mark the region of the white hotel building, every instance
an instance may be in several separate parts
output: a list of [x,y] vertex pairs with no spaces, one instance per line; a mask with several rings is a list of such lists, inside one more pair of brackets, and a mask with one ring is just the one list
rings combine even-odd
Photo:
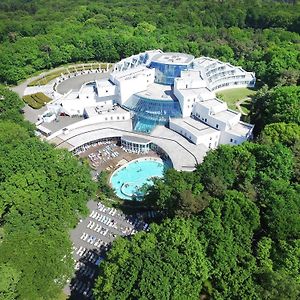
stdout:
[[207,148],[214,148],[221,144],[240,144],[252,135],[253,125],[240,121],[241,114],[228,108],[226,103],[217,98],[215,93],[221,90],[242,87],[255,87],[255,75],[251,72],[247,72],[240,67],[236,67],[218,60],[206,57],[195,58],[191,55],[179,53],[164,53],[159,49],[138,54],[124,59],[114,65],[114,69],[110,74],[108,79],[97,80],[84,84],[78,92],[71,92],[56,100],[48,108],[57,109],[68,115],[80,115],[101,122],[113,122],[131,120],[132,124],[132,131],[151,137],[151,134],[157,125],[162,125],[182,136],[195,145],[203,144]]

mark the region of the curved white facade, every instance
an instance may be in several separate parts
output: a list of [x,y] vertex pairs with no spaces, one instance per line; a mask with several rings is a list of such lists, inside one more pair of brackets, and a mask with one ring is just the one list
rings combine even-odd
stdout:
[[[226,102],[217,99],[215,92],[223,89],[245,87],[255,87],[255,74],[215,59],[205,57],[195,58],[191,55],[179,53],[164,53],[159,49],[138,54],[124,59],[114,65],[113,71],[109,74],[109,78],[96,80],[84,84],[78,92],[70,92],[51,103],[49,107],[59,107],[61,112],[71,115],[83,115],[94,124],[102,124],[108,127],[111,122],[121,124],[126,121],[132,124],[130,131],[137,131],[143,135],[151,135],[159,129],[163,128],[167,131],[171,131],[177,136],[196,147],[203,147],[208,150],[216,147],[221,144],[239,144],[251,137],[254,126],[240,121],[241,114],[228,108]],[[162,127],[156,125],[163,125],[169,128]]]

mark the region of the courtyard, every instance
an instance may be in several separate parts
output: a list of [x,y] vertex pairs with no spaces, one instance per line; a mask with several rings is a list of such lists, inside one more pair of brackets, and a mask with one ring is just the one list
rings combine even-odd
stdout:
[[103,139],[103,140],[90,143],[91,144],[86,144],[76,149],[74,152],[78,157],[88,159],[89,163],[91,167],[98,175],[101,171],[105,170],[111,173],[119,167],[135,159],[143,157],[150,157],[159,158],[159,155],[155,151],[151,150],[146,153],[140,153],[129,151],[120,145],[119,139]]

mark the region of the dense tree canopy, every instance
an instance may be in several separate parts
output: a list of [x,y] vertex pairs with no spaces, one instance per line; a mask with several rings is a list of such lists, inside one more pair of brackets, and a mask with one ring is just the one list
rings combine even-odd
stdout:
[[130,240],[122,239],[117,240],[114,248],[108,253],[108,263],[104,262],[97,282],[95,295],[97,299],[193,299],[197,299],[201,291],[203,283],[207,280],[210,268],[210,264],[205,256],[205,248],[197,237],[197,224],[191,220],[186,221],[182,219],[167,220],[161,226],[153,225],[150,233],[142,233],[135,236]]
[[[163,179],[157,179],[146,195],[145,204],[163,214],[162,223],[151,223],[150,231],[139,233],[129,239],[118,238],[100,267],[95,289],[95,299],[273,299],[300,299],[300,143],[299,128],[300,124],[299,89],[300,66],[299,53],[300,4],[296,1],[241,1],[181,0],[129,1],[113,0],[57,0],[45,1],[2,0],[0,6],[0,83],[14,84],[40,70],[52,68],[66,63],[92,60],[114,62],[124,57],[152,48],[215,57],[255,72],[259,89],[251,106],[250,118],[255,127],[257,140],[233,147],[224,145],[208,153],[203,162],[191,173],[168,170]],[[76,160],[66,151],[58,150],[34,137],[33,126],[23,120],[22,113],[23,103],[15,94],[0,85],[0,299],[57,299],[59,292],[72,272],[71,244],[68,232],[87,211],[86,201],[96,191],[85,163]],[[107,183],[108,174],[104,173],[99,178],[98,186],[107,196],[112,194]]]
[[[215,299],[297,299],[300,295],[299,275],[297,271],[299,266],[300,200],[300,186],[293,183],[295,176],[295,152],[292,147],[297,141],[297,124],[278,124],[270,124],[262,134],[261,143],[248,142],[238,146],[220,146],[215,150],[209,152],[200,166],[192,173],[168,170],[163,179],[157,179],[146,197],[146,204],[165,213],[165,216],[175,218],[158,225],[152,225],[150,233],[139,234],[129,241],[120,240],[113,245],[113,249],[100,269],[101,274],[95,287],[96,299],[113,299],[117,294],[123,299],[139,298],[144,299],[177,299],[176,295],[170,294],[169,289],[174,288],[172,283],[179,281],[181,285],[177,290],[183,289],[189,297],[179,294],[182,299],[198,299],[202,297],[210,297]],[[191,238],[196,242],[201,244],[208,269],[196,268],[206,280],[198,282],[192,295],[185,289],[194,277],[180,282],[181,274],[167,275],[171,282],[166,279],[162,271],[158,278],[157,271],[166,258],[170,262],[174,252],[169,250],[165,256],[155,255],[149,265],[147,252],[139,241],[147,239],[147,249],[160,249],[159,254],[164,253],[164,247],[168,248],[171,243],[168,236],[162,236],[158,230],[171,232],[168,226],[175,226],[187,219],[197,230],[197,235]],[[139,261],[147,262],[140,271],[134,271],[134,275],[128,271],[129,265],[136,270],[135,264]],[[291,144],[280,134],[285,131],[289,132]],[[143,281],[144,269],[153,269],[147,275],[148,281]],[[126,289],[122,285],[130,283],[126,295],[119,291]],[[193,258],[195,254],[193,249],[190,245],[189,258]],[[156,289],[148,289],[149,281]],[[184,241],[182,229],[177,229]],[[147,291],[148,298],[141,292]],[[177,235],[172,233],[175,242]],[[273,135],[278,138],[270,140]],[[158,288],[163,294],[157,293]],[[114,289],[119,292],[114,295]],[[159,238],[161,243],[156,244]],[[297,270],[292,268],[293,263]]]
[[283,87],[278,87],[268,90],[262,89],[255,97],[253,102],[252,113],[252,120],[255,125],[257,131],[263,128],[265,125],[278,122],[293,123],[300,125],[300,86],[285,86]]
[[0,299],[56,299],[66,281],[71,275],[73,271],[73,261],[71,255],[71,244],[69,237],[68,230],[76,225],[80,216],[87,213],[86,202],[93,193],[95,188],[88,169],[82,165],[66,151],[56,150],[50,145],[32,136],[31,126],[22,120],[19,109],[22,103],[17,95],[5,89],[0,90],[4,97],[3,102],[7,103],[0,117],[0,220],[1,227],[0,252]]
[[278,84],[295,84],[299,79],[299,49],[296,43],[299,41],[299,22],[300,6],[297,2],[293,5],[271,1],[236,1],[232,0],[222,1],[193,1],[189,0],[171,1],[160,0],[152,1],[141,0],[137,1],[104,0],[38,1],[5,0],[0,2],[0,57],[0,78],[2,82],[15,83],[38,70],[54,67],[69,62],[96,60],[113,62],[125,57],[148,49],[159,48],[163,50],[187,52],[197,56],[202,55],[211,56],[237,64],[257,73],[259,78],[271,86]]

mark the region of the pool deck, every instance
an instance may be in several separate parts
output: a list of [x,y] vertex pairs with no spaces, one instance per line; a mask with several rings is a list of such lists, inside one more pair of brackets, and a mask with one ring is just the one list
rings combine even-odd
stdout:
[[149,135],[138,132],[132,132],[132,125],[131,120],[105,123],[99,123],[89,124],[88,119],[80,122],[76,123],[76,127],[72,126],[66,131],[60,130],[53,134],[48,139],[49,142],[54,144],[59,148],[65,148],[70,151],[92,141],[107,138],[120,137],[124,135],[145,138],[156,144],[168,154],[172,162],[175,169],[181,171],[193,171],[197,164],[201,163],[208,149],[203,145],[195,145],[191,143],[185,138],[177,133],[163,126],[157,126],[151,134]]

